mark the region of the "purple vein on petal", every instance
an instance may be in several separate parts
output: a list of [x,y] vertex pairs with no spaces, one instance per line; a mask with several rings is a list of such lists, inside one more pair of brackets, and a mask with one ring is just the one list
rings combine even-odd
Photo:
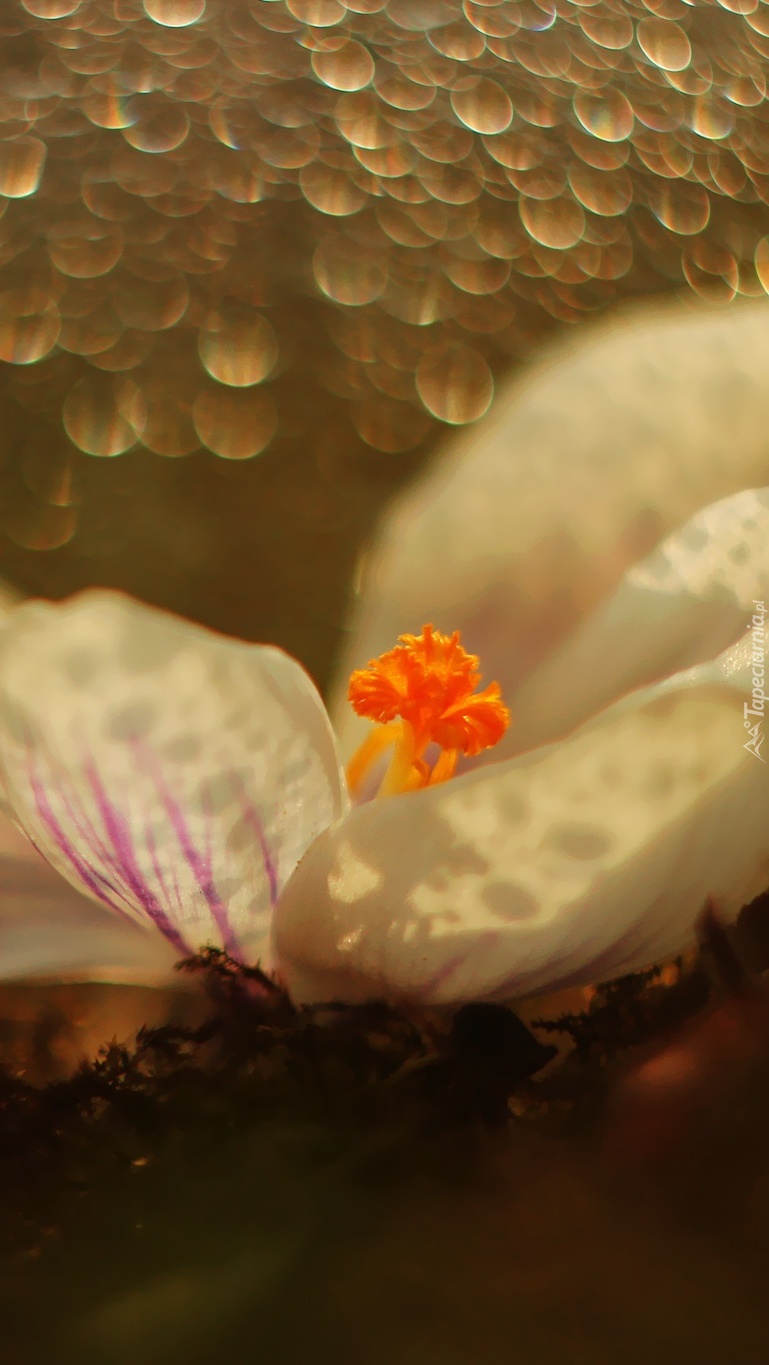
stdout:
[[128,823],[123,815],[110,801],[93,761],[88,761],[84,766],[84,773],[97,806],[104,830],[115,851],[128,886],[150,919],[182,956],[189,955],[190,949],[178,929],[173,923],[146,882],[138,865]]
[[462,953],[444,963],[425,983],[421,993],[428,999],[442,986],[467,959],[468,953]]
[[467,961],[471,951],[481,945],[487,949],[492,948],[496,945],[500,937],[499,931],[493,930],[482,935],[480,939],[465,951],[446,961],[424,985],[423,993],[426,998],[430,998],[438,989],[446,983],[457,970],[461,966]]
[[185,860],[209,909],[226,951],[235,957],[239,951],[239,944],[226,906],[220,896],[214,881],[210,838],[207,838],[207,851],[204,856],[195,846],[183,809],[171,792],[157,763],[152,756],[142,751],[135,740],[133,746],[141,764],[150,775],[159,793],[171,826]]
[[95,858],[99,859],[111,874],[111,881],[94,867],[91,871],[107,889],[133,909],[133,904],[123,868],[114,853],[104,842],[81,802],[76,805],[72,794],[62,785],[59,789],[59,794],[67,816],[78,834],[81,846],[89,847]]
[[[114,894],[119,896],[134,910],[131,896],[132,886],[120,859],[101,836],[81,799],[76,805],[74,798],[74,789],[70,792],[62,785],[60,793],[67,815],[74,825],[81,839],[93,852],[109,870],[114,880],[113,884],[103,878],[104,882]],[[78,740],[84,751],[88,748],[82,736],[78,734]],[[166,891],[161,874],[157,877],[164,896]],[[181,912],[181,899],[176,886],[177,906]],[[159,871],[156,861],[153,861],[153,870]]]
[[[153,874],[167,902],[170,903],[171,899],[167,882],[167,877],[162,868],[160,862],[158,849],[154,831],[148,821],[144,829],[145,840],[152,863]],[[178,881],[174,873],[172,879],[173,883],[172,887],[176,911],[183,919],[183,900]]]
[[135,925],[136,921],[124,908],[114,902],[107,893],[111,888],[104,877],[102,877],[82,859],[69,839],[51,807],[45,787],[35,768],[28,749],[27,756],[27,773],[37,813],[53,843],[76,873],[85,887],[98,899],[122,917]]
[[263,822],[257,810],[248,798],[242,781],[233,775],[231,784],[234,793],[239,800],[243,819],[245,823],[255,836],[261,853],[269,890],[270,904],[274,909],[279,896],[279,884],[278,869],[267,839]]

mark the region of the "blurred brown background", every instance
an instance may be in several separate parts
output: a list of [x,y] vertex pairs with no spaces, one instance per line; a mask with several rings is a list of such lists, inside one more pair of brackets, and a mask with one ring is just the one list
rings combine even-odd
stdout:
[[355,556],[381,506],[412,477],[452,428],[479,418],[491,404],[495,384],[552,330],[571,328],[618,299],[680,288],[719,301],[769,288],[769,137],[764,104],[769,57],[769,5],[752,0],[711,3],[555,0],[37,0],[2,0],[0,27],[0,571],[28,591],[58,596],[90,583],[112,584],[244,637],[280,642],[325,682],[344,622]]

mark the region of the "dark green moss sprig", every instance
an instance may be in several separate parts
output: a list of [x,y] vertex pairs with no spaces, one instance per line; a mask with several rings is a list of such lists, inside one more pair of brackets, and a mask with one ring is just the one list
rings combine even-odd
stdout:
[[14,1192],[2,1211],[2,1248],[7,1255],[38,1255],[41,1247],[40,1227],[54,1230],[72,1217],[74,1203],[89,1199],[101,1183],[145,1163],[163,1163],[180,1143],[202,1152],[228,1138],[278,1123],[401,1135],[441,1131],[504,1121],[509,1092],[536,1072],[551,1055],[508,1010],[470,1006],[453,1021],[434,1015],[408,1016],[383,1004],[352,1006],[335,1004],[299,1009],[260,969],[242,966],[212,948],[180,969],[198,977],[212,1010],[199,1027],[166,1026],[140,1029],[133,1044],[110,1042],[66,1080],[40,1087],[0,1070],[0,1162],[5,1186]]
[[[365,1235],[359,1222],[387,1216],[391,1191],[407,1203],[409,1189],[460,1188],[483,1168],[483,1153],[503,1147],[520,1164],[522,1186],[545,1152],[575,1130],[589,1133],[614,1078],[636,1054],[662,1047],[710,1000],[713,978],[700,963],[680,970],[676,981],[652,971],[621,979],[597,991],[588,1010],[526,1027],[512,1010],[489,1004],[468,1005],[455,1013],[401,1011],[384,1004],[297,1007],[259,967],[244,967],[212,948],[179,968],[197,979],[209,1008],[202,1024],[141,1028],[132,1044],[112,1041],[68,1079],[36,1088],[22,1076],[0,1071],[0,1171],[3,1181],[0,1282],[9,1297],[5,1339],[13,1342],[13,1315],[21,1312],[28,1327],[41,1295],[48,1306],[40,1342],[57,1322],[62,1340],[96,1342],[88,1361],[111,1361],[125,1331],[120,1313],[138,1320],[130,1286],[160,1284],[179,1350],[189,1326],[191,1359],[206,1365],[218,1358],[216,1340],[204,1346],[198,1307],[200,1266],[230,1267],[220,1289],[225,1299],[243,1271],[250,1286],[263,1278],[266,1316],[279,1315],[280,1295],[272,1306],[274,1276],[293,1284],[326,1244]],[[720,978],[735,990],[729,942],[716,928],[708,944]],[[165,1361],[163,1339],[152,1325],[137,1338],[137,1362]],[[177,1279],[165,1280],[170,1266],[191,1286],[189,1303],[174,1308]],[[549,1038],[567,1036],[573,1050],[558,1068]],[[116,1305],[103,1336],[99,1304]],[[155,1324],[154,1298],[140,1309]]]
[[[438,1013],[407,1014],[384,1004],[350,1006],[338,1003],[299,1009],[260,968],[242,966],[217,949],[180,965],[199,979],[212,1010],[199,1027],[166,1026],[140,1029],[133,1044],[111,1042],[67,1079],[40,1088],[0,1070],[0,1158],[8,1184],[19,1193],[5,1210],[5,1249],[24,1242],[25,1202],[34,1187],[37,1204],[55,1203],[54,1188],[90,1186],[93,1171],[156,1156],[159,1149],[181,1131],[194,1132],[200,1144],[217,1139],[222,1127],[234,1132],[264,1122],[329,1122],[422,1134],[508,1121],[510,1095],[546,1093],[532,1078],[554,1057],[555,1049],[540,1042],[511,1010],[492,1005],[468,1005],[452,1017]],[[683,974],[675,987],[661,985],[655,972],[625,978],[600,989],[588,1012],[535,1023],[539,1033],[568,1035],[582,1073],[577,1089],[594,1094],[595,1079],[618,1053],[668,1032],[702,1006],[708,998],[708,980],[699,969]]]
[[699,966],[686,971],[677,963],[678,979],[673,986],[661,981],[661,970],[656,968],[623,977],[598,988],[589,1008],[585,1012],[564,1014],[554,1019],[535,1019],[532,1026],[548,1034],[561,1033],[566,1035],[573,1046],[575,1055],[582,1063],[597,1058],[603,1064],[630,1048],[647,1042],[661,1033],[685,1022],[707,1004],[712,991],[708,977]]

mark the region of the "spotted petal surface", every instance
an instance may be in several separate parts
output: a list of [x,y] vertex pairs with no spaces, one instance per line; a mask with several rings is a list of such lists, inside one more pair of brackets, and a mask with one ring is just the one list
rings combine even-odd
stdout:
[[745,632],[758,601],[769,602],[769,488],[744,491],[704,508],[625,575],[612,599],[600,606],[561,648],[556,650],[526,681],[516,699],[515,721],[494,756],[504,757],[560,737],[626,693],[712,658]]
[[13,612],[0,636],[0,778],[14,819],[53,866],[78,889],[129,923],[158,928],[178,957],[211,942],[248,959],[264,958],[271,909],[299,858],[321,830],[342,813],[346,799],[328,721],[314,686],[298,664],[278,650],[236,642],[113,593],[85,593],[60,606],[31,602]]
[[732,912],[769,884],[769,765],[744,750],[743,703],[750,691],[748,661],[742,645],[714,662],[633,695],[566,740],[511,761],[489,765],[443,786],[361,806],[322,836],[299,867],[284,893],[275,923],[276,952],[289,987],[298,999],[395,997],[433,1003],[510,999],[561,986],[601,981],[673,955],[691,942],[697,916],[709,895]]
[[544,357],[499,397],[487,418],[465,432],[388,517],[361,573],[362,603],[353,617],[349,647],[340,669],[334,716],[344,752],[351,752],[364,728],[343,703],[348,672],[392,645],[400,631],[418,631],[426,620],[445,632],[460,628],[465,646],[481,658],[486,679],[497,678],[514,711],[522,683],[616,588],[624,572],[703,507],[740,490],[769,484],[769,309],[764,301],[713,310],[680,306],[631,309]]

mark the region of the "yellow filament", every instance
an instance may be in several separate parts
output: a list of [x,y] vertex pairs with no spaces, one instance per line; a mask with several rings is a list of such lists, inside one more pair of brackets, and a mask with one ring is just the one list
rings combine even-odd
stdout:
[[396,744],[390,763],[377,793],[378,796],[394,795],[410,789],[418,755],[416,749],[414,730],[408,722],[401,722],[401,735]]
[[452,777],[457,763],[458,751],[448,749],[441,752],[430,774],[426,784],[430,786],[444,782]]
[[362,743],[352,756],[346,768],[346,776],[349,790],[354,796],[358,793],[367,774],[380,755],[390,746],[397,743],[401,735],[401,724],[373,726]]
[[458,756],[457,750],[443,750],[432,769],[420,755],[413,727],[407,721],[398,723],[374,726],[349,761],[346,772],[349,789],[354,796],[359,794],[367,775],[376,761],[387,748],[392,747],[393,751],[387,768],[377,791],[376,796],[387,796],[420,789],[446,781],[453,775]]

